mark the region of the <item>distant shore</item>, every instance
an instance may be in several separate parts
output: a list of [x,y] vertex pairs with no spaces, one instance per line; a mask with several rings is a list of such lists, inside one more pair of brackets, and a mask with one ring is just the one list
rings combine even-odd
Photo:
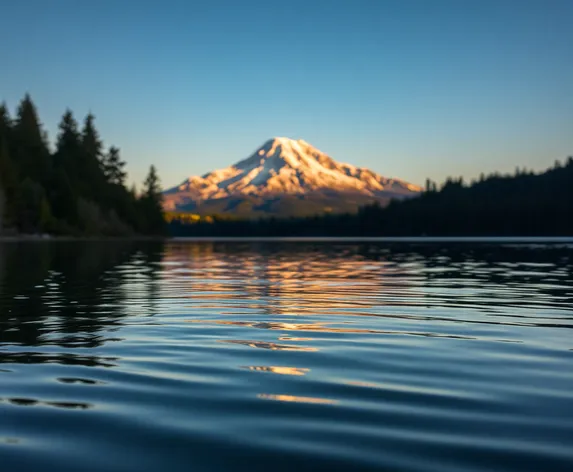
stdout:
[[423,236],[383,237],[363,237],[359,236],[353,237],[331,237],[327,236],[293,237],[256,237],[242,236],[240,237],[178,237],[168,238],[172,241],[191,242],[271,242],[275,241],[294,242],[405,242],[428,243],[455,242],[483,242],[526,243],[573,243],[573,236],[556,236],[558,237],[534,236],[462,236],[456,237],[446,236],[442,237],[438,236],[432,237]]
[[4,235],[0,234],[0,242],[20,242],[24,241],[35,242],[50,242],[73,241],[157,241],[169,239],[165,237],[149,236],[118,236],[114,237],[110,236],[77,236],[57,235],[58,236],[51,235],[32,235],[28,234],[18,235]]
[[381,237],[331,237],[327,236],[305,237],[259,237],[255,236],[213,237],[162,237],[140,236],[111,237],[107,236],[63,236],[41,235],[0,235],[0,242],[45,242],[108,241],[112,242],[145,241],[199,242],[338,242],[343,243],[348,242],[371,243],[428,243],[519,243],[523,244],[540,243],[560,243],[573,244],[573,236],[558,236],[554,237],[542,236],[462,236],[457,237],[447,236],[442,237],[438,236],[429,237],[425,236]]

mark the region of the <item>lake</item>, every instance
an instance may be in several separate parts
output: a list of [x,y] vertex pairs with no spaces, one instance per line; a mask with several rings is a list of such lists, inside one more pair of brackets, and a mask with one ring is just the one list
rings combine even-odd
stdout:
[[5,471],[144,471],[279,470],[506,471],[573,470],[573,245],[565,242],[456,241],[176,241],[164,242],[0,242],[0,463]]

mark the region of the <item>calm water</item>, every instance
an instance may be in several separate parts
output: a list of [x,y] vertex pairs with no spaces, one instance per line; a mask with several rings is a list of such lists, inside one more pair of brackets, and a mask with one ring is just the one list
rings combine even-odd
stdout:
[[564,244],[431,244],[274,242],[175,242],[167,243],[0,243],[0,466],[5,471],[139,471],[268,470],[405,470],[410,471],[573,470],[573,246]]

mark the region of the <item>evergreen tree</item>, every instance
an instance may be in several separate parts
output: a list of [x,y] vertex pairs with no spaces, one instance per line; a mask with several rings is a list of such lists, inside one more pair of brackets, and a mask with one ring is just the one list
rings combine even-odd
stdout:
[[51,214],[50,207],[47,200],[44,189],[41,185],[27,177],[21,184],[22,204],[20,210],[20,228],[26,233],[36,233],[45,231],[49,228],[51,221]]
[[157,174],[157,171],[154,165],[151,165],[147,176],[144,182],[144,197],[155,201],[159,205],[161,202],[161,188],[159,178]]
[[156,168],[152,165],[144,182],[144,188],[143,193],[139,201],[142,208],[144,232],[148,234],[163,235],[166,228],[162,207],[162,198],[160,182],[157,173]]
[[27,177],[43,185],[47,183],[49,178],[51,169],[50,154],[38,116],[36,108],[29,95],[27,93],[19,105],[13,129],[13,138],[10,151],[18,169],[22,180]]
[[0,107],[0,186],[2,189],[4,227],[15,225],[15,219],[18,202],[18,179],[16,170],[12,159],[10,155],[10,142],[12,131],[12,122],[10,118],[8,110],[4,103]]
[[81,136],[78,130],[78,124],[74,117],[72,112],[68,109],[63,115],[59,125],[59,133],[57,138],[55,158],[56,167],[64,168],[68,174],[70,178],[78,178],[78,168],[77,161],[81,154]]
[[428,178],[427,177],[425,184],[425,192],[430,194],[432,186],[431,185],[432,183],[430,179]]
[[112,146],[109,150],[104,162],[104,169],[106,178],[109,183],[115,185],[119,185],[124,186],[127,174],[124,170],[125,162],[121,160],[120,156],[120,152],[118,148]]
[[54,172],[51,190],[49,197],[54,215],[68,224],[74,226],[78,223],[77,201],[85,190],[82,186],[78,168],[78,161],[82,156],[81,139],[76,120],[70,110],[66,110],[59,125],[59,131],[54,158]]
[[59,225],[63,224],[63,228],[57,230],[66,233],[66,228],[76,226],[78,221],[77,196],[74,192],[68,176],[63,166],[57,166],[54,172],[49,194],[48,196],[54,217],[59,220]]
[[0,186],[0,234],[2,234],[2,232],[4,224],[4,216],[5,200],[4,193],[1,183]]
[[85,189],[84,196],[91,199],[100,199],[105,191],[105,178],[101,163],[103,146],[94,124],[95,116],[90,113],[85,118],[81,136],[81,140],[82,154],[78,161],[79,177],[83,183]]
[[85,154],[94,160],[99,161],[101,157],[102,147],[103,146],[94,124],[95,118],[94,114],[89,113],[84,120],[84,126],[82,132],[82,144]]
[[0,186],[2,189],[4,203],[3,207],[4,211],[4,226],[13,226],[17,221],[16,217],[19,203],[19,188],[17,176],[9,152],[8,141],[4,135],[0,134]]
[[9,112],[7,106],[5,102],[0,104],[0,136],[3,136],[7,138],[11,130],[12,123]]

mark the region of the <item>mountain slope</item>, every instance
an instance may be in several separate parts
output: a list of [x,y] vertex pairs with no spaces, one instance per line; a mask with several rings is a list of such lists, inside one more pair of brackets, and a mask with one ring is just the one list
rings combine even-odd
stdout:
[[164,208],[170,211],[191,211],[204,214],[221,213],[230,213],[242,216],[278,215],[285,216],[330,212],[353,211],[360,206],[375,200],[385,204],[392,198],[405,198],[414,196],[420,191],[419,187],[400,180],[383,177],[370,170],[336,162],[330,157],[304,141],[285,138],[275,138],[268,141],[247,159],[227,168],[214,171],[200,177],[194,176],[164,193]]

